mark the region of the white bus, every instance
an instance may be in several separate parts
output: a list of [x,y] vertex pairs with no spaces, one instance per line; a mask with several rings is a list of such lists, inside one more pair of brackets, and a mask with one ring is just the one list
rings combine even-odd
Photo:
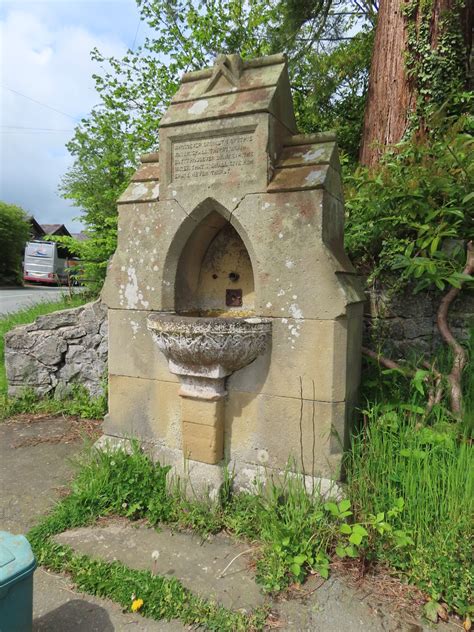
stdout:
[[55,242],[39,240],[34,240],[27,243],[25,249],[23,275],[24,280],[28,282],[37,282],[56,285],[68,282],[68,258],[67,251]]

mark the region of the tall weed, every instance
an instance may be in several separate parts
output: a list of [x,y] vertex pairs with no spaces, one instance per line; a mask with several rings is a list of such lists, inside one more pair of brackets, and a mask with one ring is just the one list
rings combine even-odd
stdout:
[[415,547],[397,548],[385,548],[375,545],[376,558],[389,562],[391,566],[402,571],[409,580],[423,589],[436,601],[441,599],[460,614],[467,615],[472,599],[472,586],[474,577],[472,569],[472,546],[474,542],[472,519],[474,504],[474,459],[471,445],[459,432],[459,428],[441,415],[431,426],[420,423],[420,416],[402,406],[375,405],[365,411],[366,426],[354,440],[348,472],[349,491],[357,520],[364,521],[367,515],[382,512],[399,498],[404,499],[404,512],[394,518],[394,527],[409,531],[415,543]]

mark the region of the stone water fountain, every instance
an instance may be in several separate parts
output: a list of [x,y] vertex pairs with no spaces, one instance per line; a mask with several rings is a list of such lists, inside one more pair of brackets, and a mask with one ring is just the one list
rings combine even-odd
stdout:
[[110,264],[102,296],[109,314],[109,414],[103,428],[111,440],[138,437],[161,461],[190,476],[194,487],[217,487],[222,479],[222,463],[228,462],[235,471],[237,484],[245,486],[264,470],[281,471],[292,458],[296,467],[318,479],[337,479],[359,384],[363,293],[343,247],[344,206],[336,142],[332,134],[301,135],[297,133],[285,58],[281,54],[243,62],[238,55],[219,56],[214,67],[186,74],[160,125],[160,153],[147,154],[119,202],[119,234],[117,250]]

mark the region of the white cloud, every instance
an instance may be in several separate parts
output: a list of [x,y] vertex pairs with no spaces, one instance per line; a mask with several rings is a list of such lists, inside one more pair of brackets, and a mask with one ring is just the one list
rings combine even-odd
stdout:
[[[90,59],[90,51],[94,46],[107,55],[121,56],[126,51],[126,43],[114,33],[96,32],[83,23],[76,25],[66,20],[58,22],[57,15],[36,9],[34,5],[17,3],[8,4],[0,22],[1,58],[1,79],[0,130],[1,152],[0,199],[20,205],[44,223],[65,223],[73,228],[79,228],[70,221],[79,211],[60,198],[56,188],[72,160],[64,146],[66,141],[71,137],[74,126],[99,101],[91,75],[99,69]],[[19,93],[50,106],[54,111],[23,97]],[[93,3],[86,4],[85,9],[92,12],[89,19],[93,23]],[[110,19],[111,30],[115,22]],[[135,30],[135,25],[130,25],[130,30]]]

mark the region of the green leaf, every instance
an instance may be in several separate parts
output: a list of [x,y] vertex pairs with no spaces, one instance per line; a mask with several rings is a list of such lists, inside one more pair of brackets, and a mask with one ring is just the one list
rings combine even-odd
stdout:
[[338,508],[336,504],[332,502],[328,502],[324,504],[324,508],[328,511],[334,516],[338,516],[339,512]]
[[402,511],[404,507],[405,503],[403,496],[396,499],[395,505],[399,511]]
[[351,505],[350,500],[346,499],[345,499],[341,501],[338,506],[340,513],[347,512],[345,511],[349,510]]
[[466,203],[472,199],[474,199],[474,191],[465,196],[462,200],[463,203]]
[[329,568],[326,566],[322,566],[320,565],[315,568],[324,579],[328,579],[329,575]]
[[358,546],[361,544],[363,536],[359,533],[353,532],[349,539],[349,541],[350,543]]
[[342,534],[349,534],[349,536],[352,532],[352,530],[351,526],[346,523],[342,523],[344,524],[341,524],[340,529],[339,529]]
[[438,236],[436,236],[432,241],[430,247],[430,253],[433,255],[436,251],[438,248],[438,246],[440,241],[440,237]]
[[366,529],[360,524],[357,523],[353,525],[352,529],[354,533],[357,533],[361,535],[362,537],[367,536],[368,536],[368,533]]

